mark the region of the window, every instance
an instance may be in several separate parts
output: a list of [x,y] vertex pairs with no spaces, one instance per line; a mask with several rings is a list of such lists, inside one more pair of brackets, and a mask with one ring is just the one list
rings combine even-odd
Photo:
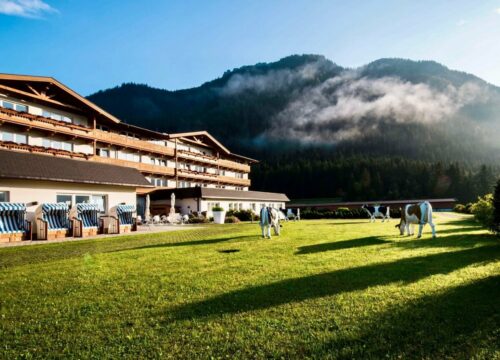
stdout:
[[16,110],[20,112],[28,112],[28,106],[24,105],[16,104],[15,107]]
[[68,195],[62,194],[64,195],[57,195],[56,198],[56,202],[59,203],[65,203],[70,207],[71,207],[73,202],[72,201],[72,195]]
[[8,132],[2,132],[4,133],[0,133],[0,140],[11,142],[15,142],[21,144],[26,144],[27,142],[27,136],[23,134],[19,134]]
[[73,144],[65,142],[62,142],[62,149],[68,151],[73,151]]
[[71,123],[72,121],[72,119],[70,117],[55,113],[47,111],[48,110],[43,110],[41,115],[47,118],[50,118],[55,120],[60,121]]
[[43,139],[42,142],[42,146],[47,148],[51,148],[61,150],[65,150],[71,152],[73,151],[73,144],[68,142],[64,142],[55,140]]
[[7,109],[12,109],[13,111],[14,107],[14,104],[10,102],[4,101],[2,103],[3,105],[2,106]]
[[5,141],[13,142],[14,140],[14,134],[9,132],[3,132],[2,135],[2,140]]
[[105,213],[107,208],[107,199],[106,195],[92,195],[91,198],[91,203],[97,204],[100,212],[103,213]]
[[9,192],[5,191],[0,191],[0,202],[8,202],[9,200]]
[[243,210],[243,204],[241,203],[239,203],[239,209],[240,211]]
[[102,157],[108,157],[108,158],[110,157],[110,153],[109,149],[104,149],[100,148],[102,149],[98,149],[98,155]]
[[76,204],[85,203],[89,203],[90,201],[90,196],[88,195],[76,195],[75,198],[75,202]]
[[252,203],[251,206],[252,210],[255,211],[256,211],[256,203]]

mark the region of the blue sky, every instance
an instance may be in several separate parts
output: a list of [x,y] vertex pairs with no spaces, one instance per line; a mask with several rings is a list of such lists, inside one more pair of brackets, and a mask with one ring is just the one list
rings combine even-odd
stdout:
[[225,70],[254,63],[273,61],[291,54],[311,53],[322,54],[342,66],[355,67],[383,57],[396,57],[437,60],[451,68],[469,72],[500,86],[500,0],[441,1],[413,0],[376,1],[268,0],[199,0],[165,1],[87,0],[0,0],[0,72],[53,76],[83,95],[131,81],[171,90],[192,87],[220,76]]

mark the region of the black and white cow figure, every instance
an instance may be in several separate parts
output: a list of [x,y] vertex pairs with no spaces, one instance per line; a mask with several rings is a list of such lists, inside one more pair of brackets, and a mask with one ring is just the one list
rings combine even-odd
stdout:
[[382,218],[382,222],[386,221],[385,220],[389,221],[390,217],[390,207],[388,206],[383,206],[379,205],[369,206],[365,204],[361,207],[361,208],[365,210],[368,214],[370,218],[370,222],[375,222],[376,218],[378,217]]

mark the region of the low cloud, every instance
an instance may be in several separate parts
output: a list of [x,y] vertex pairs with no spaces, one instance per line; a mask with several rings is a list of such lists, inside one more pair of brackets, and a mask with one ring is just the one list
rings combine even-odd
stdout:
[[232,76],[224,87],[220,90],[222,95],[236,95],[245,91],[264,92],[272,92],[288,88],[295,83],[314,79],[317,75],[322,66],[321,61],[307,64],[295,70],[285,69],[269,71],[262,75],[246,74],[236,74]]
[[349,71],[342,75],[331,78],[317,86],[306,89],[275,117],[272,128],[267,132],[266,137],[274,139],[291,139],[306,142],[317,142],[330,143],[357,138],[368,132],[377,131],[381,124],[394,124],[411,123],[432,124],[448,119],[455,114],[465,105],[485,97],[484,91],[475,83],[467,83],[458,87],[448,85],[444,90],[437,90],[426,84],[415,84],[396,77],[369,78],[361,77],[356,71]]
[[47,13],[55,12],[57,11],[48,4],[41,0],[0,0],[0,14],[30,18],[38,18]]

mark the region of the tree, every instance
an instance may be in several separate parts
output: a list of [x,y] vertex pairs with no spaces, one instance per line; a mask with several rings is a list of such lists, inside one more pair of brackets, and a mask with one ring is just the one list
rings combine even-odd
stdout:
[[500,235],[500,178],[499,178],[496,185],[493,196],[493,202],[494,210],[492,227],[491,227],[493,232]]

